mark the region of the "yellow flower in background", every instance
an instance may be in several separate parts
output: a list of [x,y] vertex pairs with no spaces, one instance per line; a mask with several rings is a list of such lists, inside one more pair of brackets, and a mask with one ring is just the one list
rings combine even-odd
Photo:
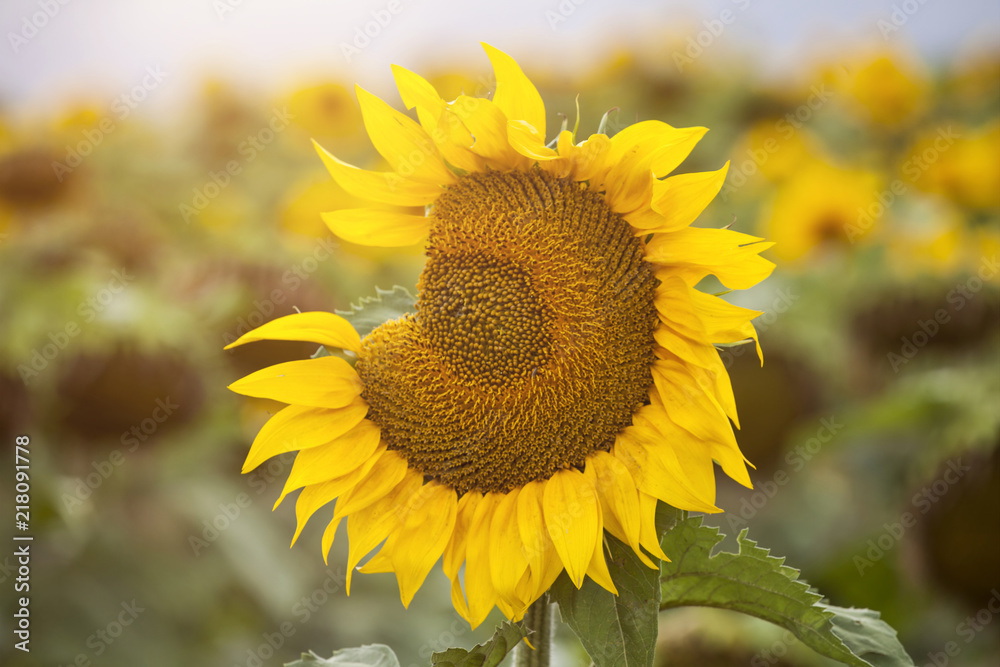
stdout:
[[287,192],[281,205],[280,222],[283,228],[294,233],[311,237],[325,237],[330,233],[321,216],[320,211],[335,208],[339,208],[359,205],[363,202],[347,193],[339,186],[324,175],[311,175],[292,185]]
[[929,88],[926,78],[916,66],[897,54],[883,52],[853,66],[848,77],[847,88],[854,100],[858,103],[870,120],[881,125],[894,126],[913,119],[926,105]]
[[1000,123],[995,122],[989,126],[975,130],[961,126],[949,126],[926,132],[916,140],[901,168],[904,178],[911,179],[921,190],[941,195],[962,206],[975,209],[1000,209]]
[[772,206],[764,213],[763,226],[768,237],[773,238],[776,244],[775,253],[780,259],[792,262],[805,259],[817,249],[830,244],[846,247],[865,238],[879,225],[886,208],[877,199],[880,189],[880,178],[871,172],[841,168],[816,160],[802,167],[786,181],[775,197]]
[[772,244],[736,231],[689,226],[721,189],[727,169],[664,178],[684,160],[705,132],[705,128],[675,128],[658,121],[639,122],[611,137],[598,133],[577,144],[573,131],[562,130],[551,148],[546,145],[546,114],[540,94],[512,58],[484,44],[497,76],[492,99],[461,95],[447,103],[425,79],[399,66],[392,68],[405,105],[417,111],[418,123],[359,87],[357,93],[366,130],[393,171],[364,171],[318,149],[333,178],[350,194],[384,205],[427,207],[424,215],[357,207],[323,214],[329,228],[346,241],[389,247],[425,243],[426,255],[415,313],[382,324],[363,339],[342,317],[318,311],[272,320],[232,345],[267,339],[311,341],[355,355],[356,366],[336,356],[289,362],[259,371],[231,385],[235,392],[290,403],[264,426],[252,445],[244,472],[283,452],[299,451],[279,501],[298,488],[296,539],[307,521],[321,506],[338,499],[322,540],[325,558],[340,521],[347,520],[349,576],[361,559],[385,541],[361,572],[396,572],[403,604],[408,605],[438,559],[451,582],[454,607],[475,627],[496,607],[515,620],[565,571],[578,588],[586,576],[615,593],[605,556],[604,530],[625,543],[651,568],[662,558],[653,519],[657,499],[683,509],[716,513],[713,458],[733,480],[751,486],[729,419],[738,420],[728,374],[714,345],[757,338],[751,321],[757,314],[694,288],[710,273],[731,289],[747,289],[769,275],[774,265],[758,255]]
[[361,131],[361,117],[348,90],[339,83],[326,82],[299,89],[289,97],[288,106],[292,120],[312,135],[326,137],[352,137]]
[[946,202],[917,197],[915,202],[908,207],[905,215],[894,221],[901,227],[883,235],[889,259],[896,273],[911,278],[917,275],[940,275],[947,274],[958,266],[962,258],[963,247],[966,242],[966,221],[959,211]]

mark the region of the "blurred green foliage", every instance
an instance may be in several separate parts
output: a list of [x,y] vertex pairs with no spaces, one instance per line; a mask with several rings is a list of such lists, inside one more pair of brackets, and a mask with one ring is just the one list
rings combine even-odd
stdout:
[[[428,663],[431,652],[482,641],[493,633],[490,622],[472,633],[451,609],[445,579],[436,571],[406,613],[390,575],[358,577],[350,600],[343,593],[346,536],[340,534],[326,566],[318,553],[322,525],[311,523],[294,549],[284,547],[295,529],[292,502],[270,511],[293,459],[279,457],[250,475],[240,476],[241,460],[259,427],[277,405],[232,396],[224,386],[254,369],[311,354],[315,346],[267,342],[223,353],[222,347],[249,328],[295,310],[335,310],[396,284],[413,288],[421,267],[420,248],[384,251],[341,243],[324,229],[318,212],[354,204],[326,175],[308,140],[314,136],[340,159],[378,169],[347,82],[330,80],[275,99],[254,98],[222,82],[210,82],[182,115],[163,123],[99,108],[66,108],[31,124],[0,123],[0,417],[7,470],[12,470],[14,435],[31,436],[32,654],[16,656],[8,640],[0,646],[0,663],[22,665],[278,665],[309,649],[328,655],[335,648],[378,642],[393,646],[404,665]],[[719,476],[719,505],[728,512],[706,519],[734,539],[741,528],[803,572],[835,604],[880,609],[920,665],[954,642],[963,665],[990,665],[1000,650],[1000,620],[987,606],[1000,590],[1000,119],[1000,57],[994,52],[930,67],[896,52],[848,53],[842,62],[823,62],[797,80],[762,81],[740,54],[676,65],[677,44],[667,41],[659,53],[622,51],[596,71],[549,71],[515,53],[544,94],[552,125],[574,117],[578,92],[584,136],[612,106],[609,131],[648,117],[712,129],[682,171],[714,170],[730,159],[728,184],[697,224],[727,225],[774,239],[778,270],[763,286],[727,298],[764,312],[758,321],[766,361],[762,369],[748,346],[724,349],[744,423],[738,440],[757,467],[753,492]],[[824,665],[781,631],[729,613],[693,608],[663,613],[660,643],[662,665]],[[477,68],[428,76],[446,97],[476,89]],[[0,586],[12,586],[12,548],[0,553]],[[0,506],[12,505],[11,475],[0,475]],[[565,661],[578,650],[562,629]]]

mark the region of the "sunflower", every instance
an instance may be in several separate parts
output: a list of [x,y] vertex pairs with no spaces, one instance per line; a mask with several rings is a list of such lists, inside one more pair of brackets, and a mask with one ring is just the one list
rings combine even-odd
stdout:
[[547,146],[545,109],[540,95],[510,56],[485,44],[497,85],[492,100],[461,95],[448,103],[421,77],[396,65],[393,70],[404,102],[419,123],[358,87],[357,93],[366,130],[393,172],[362,171],[316,147],[336,182],[353,195],[384,205],[427,207],[423,216],[371,208],[333,211],[322,215],[335,234],[350,242],[387,246],[425,243],[426,260],[414,313],[383,324],[362,339],[348,321],[332,313],[308,312],[275,319],[233,342],[233,346],[264,339],[311,341],[347,354],[290,362],[261,370],[231,385],[234,392],[289,403],[263,427],[249,451],[244,473],[273,455],[299,451],[278,503],[298,488],[296,539],[311,514],[337,499],[322,541],[325,558],[341,520],[348,522],[348,580],[361,559],[382,545],[360,572],[395,572],[405,607],[441,558],[456,610],[475,628],[495,606],[515,620],[565,572],[578,588],[586,576],[615,593],[605,556],[604,531],[629,545],[650,568],[663,558],[653,521],[657,500],[688,510],[716,513],[713,459],[734,479],[749,487],[749,475],[729,422],[738,418],[727,372],[714,345],[757,339],[751,321],[757,314],[694,288],[711,273],[730,289],[746,289],[768,276],[774,266],[758,254],[772,244],[733,230],[689,227],[722,186],[726,170],[664,177],[682,162],[706,130],[649,121],[578,143],[566,128]]

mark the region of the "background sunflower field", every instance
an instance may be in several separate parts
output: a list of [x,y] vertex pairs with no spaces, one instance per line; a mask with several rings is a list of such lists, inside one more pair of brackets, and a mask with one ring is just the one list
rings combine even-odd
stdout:
[[[278,404],[232,396],[225,385],[260,367],[312,354],[315,345],[271,342],[224,352],[221,347],[265,321],[296,311],[344,309],[382,288],[414,285],[422,264],[420,248],[387,251],[335,241],[318,213],[358,205],[329,178],[310,145],[313,138],[353,165],[382,168],[364,133],[353,89],[356,82],[394,102],[389,64],[395,61],[426,76],[447,97],[490,90],[490,68],[477,42],[489,41],[515,57],[542,92],[554,128],[565,118],[589,135],[607,111],[609,133],[646,118],[711,129],[680,172],[708,171],[730,162],[726,186],[696,224],[732,227],[777,242],[767,254],[779,267],[762,286],[726,298],[757,311],[764,366],[746,345],[723,350],[743,421],[737,440],[756,468],[750,491],[719,475],[719,514],[705,518],[728,534],[727,549],[743,527],[838,605],[875,608],[894,627],[917,665],[997,665],[1000,646],[1000,9],[995,2],[762,3],[751,0],[678,3],[557,1],[469,7],[456,2],[274,3],[210,0],[166,4],[16,0],[0,9],[5,44],[0,47],[0,531],[0,663],[7,665],[206,665],[260,667],[362,643],[390,643],[405,666],[427,664],[433,651],[472,645],[493,633],[489,621],[473,633],[451,608],[446,580],[438,569],[405,612],[391,575],[357,578],[349,600],[343,591],[346,550],[335,543],[328,565],[319,557],[320,525],[309,525],[293,550],[286,547],[295,523],[292,503],[270,513],[293,456],[278,457],[248,476],[238,474],[250,441]],[[662,614],[658,665],[827,665],[783,631],[728,612],[685,608]],[[30,438],[30,526],[16,527],[15,443]],[[30,594],[31,653],[15,650],[18,599]],[[29,592],[21,591],[14,536],[31,534]],[[562,629],[555,664],[587,664],[575,638]]]

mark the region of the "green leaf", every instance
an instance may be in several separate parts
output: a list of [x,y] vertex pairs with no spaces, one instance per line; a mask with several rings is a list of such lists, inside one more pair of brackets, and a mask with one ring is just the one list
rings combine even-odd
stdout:
[[497,628],[492,638],[470,650],[458,648],[452,648],[440,653],[434,653],[431,658],[431,663],[436,667],[496,667],[504,658],[522,639],[525,635],[521,626],[506,622]]
[[332,666],[343,667],[399,667],[399,662],[394,652],[387,646],[379,644],[373,644],[354,648],[342,649],[334,652],[331,658],[325,659],[318,656],[312,652],[302,654],[299,660],[285,664],[285,667],[328,667]]
[[557,602],[563,619],[577,635],[596,667],[648,667],[652,665],[657,634],[660,593],[657,570],[649,568],[641,562],[630,547],[605,534],[606,556],[610,573],[619,595],[615,596],[587,578],[578,591],[564,571],[550,590],[553,601]]
[[351,304],[349,311],[334,311],[347,319],[362,338],[386,321],[398,319],[409,313],[414,312],[416,299],[408,290],[400,286],[395,286],[390,290],[384,290],[376,287],[376,295],[372,297],[362,297],[357,304]]
[[701,517],[692,517],[677,523],[664,537],[662,543],[664,551],[674,559],[661,564],[662,609],[691,605],[735,610],[769,621],[787,629],[818,653],[855,667],[913,666],[891,628],[869,610],[847,610],[822,604],[820,595],[799,578],[799,571],[784,564],[784,559],[775,557],[746,537],[746,528],[738,536],[739,553],[720,553],[712,556],[711,551],[723,538],[718,529],[701,525]]
[[826,605],[826,609],[834,613],[832,620],[834,625],[833,630],[851,650],[854,654],[862,658],[875,667],[894,667],[898,665],[914,665],[898,640],[896,631],[880,618],[880,613],[868,609],[846,608]]

